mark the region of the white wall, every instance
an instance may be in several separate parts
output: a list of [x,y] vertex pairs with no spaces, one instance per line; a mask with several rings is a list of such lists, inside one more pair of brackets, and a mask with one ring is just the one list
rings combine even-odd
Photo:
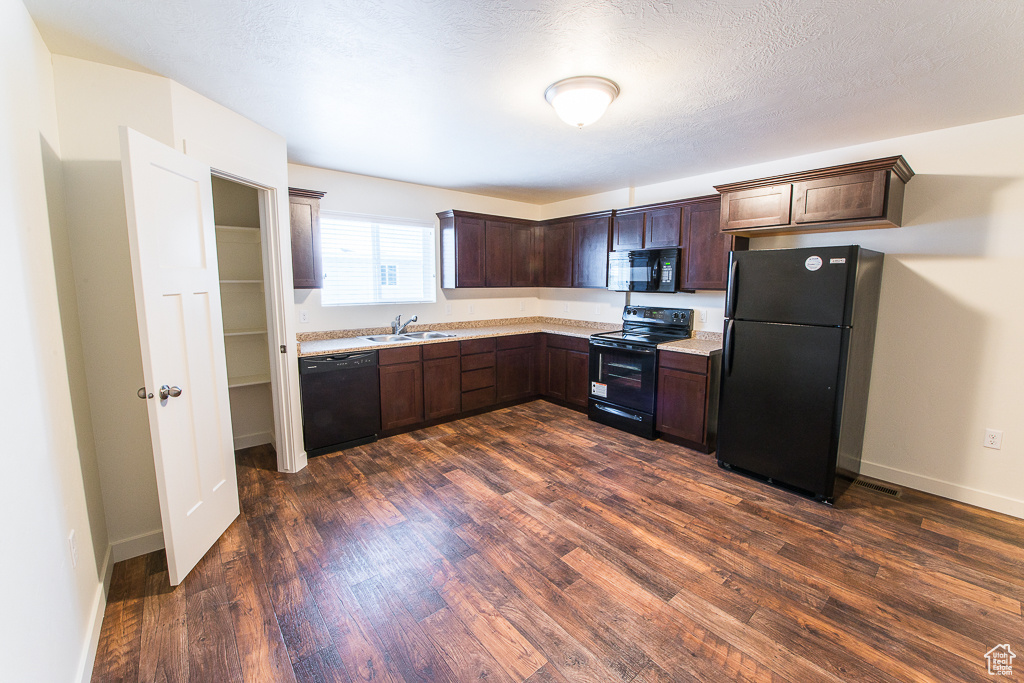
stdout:
[[[4,475],[0,481],[1,547],[0,582],[4,586],[3,617],[0,621],[0,670],[5,681],[79,681],[91,666],[90,654],[103,609],[103,548],[94,549],[93,538],[105,543],[105,529],[92,529],[87,494],[88,463],[80,457],[71,395],[53,254],[67,248],[51,241],[51,228],[58,240],[63,233],[59,170],[59,141],[50,56],[23,5],[15,0],[0,0],[0,288],[6,333],[0,339],[0,372],[6,389],[0,399],[4,439]],[[78,566],[72,566],[67,538],[73,528],[78,544]]]
[[[124,204],[118,127],[123,124],[220,170],[257,183],[273,197],[283,197],[265,217],[266,223],[288,226],[286,145],[282,138],[166,78],[57,55],[53,59],[68,211],[68,228],[78,304],[84,361],[107,528],[115,561],[164,547],[146,403],[135,397],[135,390],[144,384]],[[287,439],[296,455],[302,457],[295,344],[289,344],[288,355],[275,354],[272,358],[290,368],[284,383],[290,391],[281,406],[275,400],[274,411],[289,428],[276,430],[277,437]],[[271,339],[273,347],[294,340],[290,286],[281,285],[276,295],[285,302],[281,340]],[[286,256],[280,281],[290,282],[291,274],[287,228],[277,246]]]
[[[289,163],[289,186],[326,192],[321,202],[321,211],[348,213],[406,219],[438,225],[437,212],[453,209],[538,220],[541,207],[536,205],[298,165]],[[295,290],[295,310],[308,312],[309,324],[298,323],[296,332],[305,332],[386,326],[399,313],[406,319],[415,314],[422,324],[538,315],[537,290],[532,288],[442,290],[438,282],[435,303],[367,306],[320,306],[320,290]],[[435,235],[435,260],[440,274],[440,236],[438,231]]]
[[[631,196],[633,205],[711,194],[717,184],[902,154],[917,174],[907,185],[903,228],[752,239],[752,249],[844,244],[857,244],[886,253],[864,452],[864,473],[1024,518],[1024,391],[1024,364],[1020,351],[1024,325],[1019,298],[1024,288],[1024,241],[1020,238],[1024,217],[1024,117],[1015,117],[866,144],[572,200],[542,207],[544,217],[610,208]],[[707,329],[721,330],[723,295],[710,293],[650,297],[708,311]],[[985,428],[1004,430],[1002,451],[981,447]]]
[[160,548],[163,543],[146,403],[135,396],[135,390],[144,384],[129,251],[117,124],[125,124],[165,144],[174,145],[169,81],[159,77],[54,54],[53,61],[68,211],[68,228],[76,283],[86,375],[106,521],[110,541],[115,547],[115,561]]

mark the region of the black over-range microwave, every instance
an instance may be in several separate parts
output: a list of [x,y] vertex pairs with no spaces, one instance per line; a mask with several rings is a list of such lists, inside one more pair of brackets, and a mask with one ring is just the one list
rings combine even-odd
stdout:
[[615,251],[609,253],[608,276],[608,288],[615,291],[660,292],[679,292],[679,276],[681,257],[681,248],[673,248],[643,250]]

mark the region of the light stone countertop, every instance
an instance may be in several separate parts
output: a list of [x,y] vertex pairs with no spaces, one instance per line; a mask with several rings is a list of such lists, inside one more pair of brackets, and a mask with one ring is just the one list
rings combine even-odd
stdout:
[[[299,356],[303,357],[336,353],[382,349],[419,344],[429,344],[480,338],[536,333],[551,333],[588,339],[593,333],[621,329],[621,323],[603,323],[544,317],[529,317],[421,325],[410,325],[407,331],[412,332],[431,330],[454,333],[454,337],[430,340],[417,340],[389,343],[374,343],[360,337],[371,335],[391,333],[389,328],[369,328],[296,334],[299,345]],[[696,331],[693,338],[660,345],[659,350],[707,356],[721,350],[721,333]]]

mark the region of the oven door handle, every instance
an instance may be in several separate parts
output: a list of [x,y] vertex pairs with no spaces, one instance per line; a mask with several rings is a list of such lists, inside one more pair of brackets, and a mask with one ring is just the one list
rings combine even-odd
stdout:
[[642,347],[630,345],[625,345],[614,342],[600,341],[591,339],[590,345],[605,348],[609,348],[636,354],[653,355],[657,353],[656,347]]
[[637,421],[642,421],[642,417],[599,403],[593,403],[594,407],[599,410],[613,414],[618,416]]

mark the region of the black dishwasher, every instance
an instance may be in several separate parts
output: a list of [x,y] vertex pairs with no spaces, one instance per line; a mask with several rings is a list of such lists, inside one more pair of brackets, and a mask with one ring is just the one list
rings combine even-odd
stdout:
[[300,358],[299,363],[304,445],[307,455],[311,457],[374,441],[380,432],[380,398],[376,351],[357,352]]

